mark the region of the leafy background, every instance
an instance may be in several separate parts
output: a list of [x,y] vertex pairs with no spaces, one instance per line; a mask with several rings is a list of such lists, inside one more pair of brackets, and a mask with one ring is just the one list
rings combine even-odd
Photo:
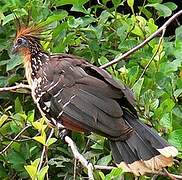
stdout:
[[[48,51],[54,53],[58,53],[62,52],[74,54],[81,57],[98,66],[102,65],[106,63],[140,43],[157,29],[159,24],[172,14],[179,7],[173,2],[164,2],[161,0],[147,0],[143,1],[125,0],[105,0],[99,1],[77,0],[0,0],[0,87],[11,86],[21,82],[26,83],[21,57],[11,55],[11,48],[16,29],[14,22],[14,13],[26,22],[27,16],[31,12],[30,22],[41,23],[47,26],[49,30],[46,34],[48,41],[43,43],[44,48]],[[174,33],[168,33],[159,44],[159,36],[154,39],[136,53],[107,69],[115,78],[129,86],[133,90],[136,97],[138,112],[141,120],[154,128],[166,139],[173,145],[177,147],[180,153],[174,166],[167,169],[175,174],[181,174],[182,129],[182,63],[182,26],[180,26],[176,28]],[[67,145],[58,138],[57,131],[50,140],[47,140],[50,130],[41,116],[32,100],[29,90],[19,89],[12,92],[0,92],[0,148],[2,151],[24,127],[29,126],[25,132],[18,137],[6,151],[0,153],[0,179],[35,179],[83,179],[87,178],[87,172],[79,163],[75,161],[71,152]],[[103,165],[114,165],[109,146],[105,138],[95,135],[72,133],[72,138],[76,143],[81,153],[90,161],[94,164]],[[123,175],[122,170],[116,168],[111,171],[107,170],[94,170],[95,179],[101,180],[120,179]],[[44,147],[46,151],[43,166],[39,167],[40,158]],[[125,179],[133,179],[132,175],[125,174]],[[150,179],[150,177],[145,176],[141,176],[140,179]],[[165,177],[158,176],[158,179],[168,179]]]

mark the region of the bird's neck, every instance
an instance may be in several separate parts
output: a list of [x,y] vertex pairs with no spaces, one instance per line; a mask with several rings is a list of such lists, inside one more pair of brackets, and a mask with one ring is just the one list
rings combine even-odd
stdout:
[[31,85],[34,80],[40,78],[37,76],[39,76],[41,69],[42,71],[43,65],[43,64],[47,63],[49,58],[48,54],[41,51],[38,51],[33,53],[31,52],[28,53],[28,52],[23,55],[24,56],[23,60],[24,58],[24,65],[26,76],[27,79],[29,84]]
[[42,69],[43,64],[47,63],[48,59],[49,56],[45,53],[43,52],[38,52],[35,54],[31,54],[31,64],[32,74],[32,78],[35,78],[40,70]]

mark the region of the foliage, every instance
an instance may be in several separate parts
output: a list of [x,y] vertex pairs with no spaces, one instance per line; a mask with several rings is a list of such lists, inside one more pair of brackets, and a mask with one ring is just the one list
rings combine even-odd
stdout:
[[[147,0],[142,6],[136,6],[134,0],[111,0],[102,0],[100,4],[96,3],[90,4],[89,0],[31,0],[0,0],[0,7],[0,87],[11,86],[17,83],[26,82],[21,58],[16,56],[12,56],[10,50],[16,27],[13,22],[14,17],[14,13],[26,21],[30,8],[31,10],[31,22],[40,23],[47,26],[49,30],[47,34],[48,42],[42,42],[45,49],[53,53],[64,52],[74,54],[83,57],[92,63],[98,66],[106,63],[140,43],[157,29],[156,20],[162,17],[169,17],[177,7],[173,2],[162,3],[162,0]],[[141,120],[153,127],[173,145],[182,151],[182,123],[181,119],[182,115],[181,95],[182,91],[182,68],[181,64],[182,60],[182,25],[176,29],[175,35],[171,37],[165,37],[159,45],[159,38],[155,38],[144,47],[131,56],[106,69],[116,78],[132,88],[136,96],[138,112]],[[31,98],[29,91],[20,89],[15,92],[6,92],[0,93],[0,100],[1,106],[0,115],[0,149],[5,148],[11,141],[27,124],[31,125],[19,138],[19,140],[14,142],[7,151],[0,156],[0,179],[37,179],[44,179],[47,172],[50,179],[69,179],[74,177],[74,168],[76,168],[76,176],[78,180],[87,177],[86,169],[82,168],[79,164],[75,167],[72,153],[65,143],[59,139],[53,138],[47,140],[50,129],[41,117]],[[104,138],[94,134],[88,135],[80,134],[72,132],[72,137],[85,157],[94,164],[107,165],[114,165],[109,148],[108,142]],[[122,170],[116,168],[111,171],[103,171],[97,170],[93,172],[96,179],[119,179],[123,175]],[[174,173],[180,173],[181,161],[181,154],[179,154],[179,165],[175,165],[168,169]],[[43,147],[46,146],[46,157],[42,167],[38,168]],[[119,9],[125,7],[130,7],[130,13],[123,14]],[[125,177],[131,179],[130,174]],[[140,179],[147,179],[146,175]],[[144,68],[151,62],[147,69]],[[58,137],[56,132],[54,137]],[[140,75],[145,72],[143,76]]]

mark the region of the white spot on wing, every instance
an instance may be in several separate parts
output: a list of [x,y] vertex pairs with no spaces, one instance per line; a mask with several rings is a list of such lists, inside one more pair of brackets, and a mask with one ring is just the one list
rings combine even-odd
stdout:
[[49,101],[43,103],[46,105],[49,109],[51,105],[51,102]]
[[73,95],[69,100],[69,101],[64,104],[62,109],[63,109],[59,114],[57,117],[58,119],[63,113],[64,109],[71,101],[75,96],[76,98],[76,95]]
[[59,118],[63,113],[63,111],[62,111],[58,114],[57,118]]
[[56,97],[54,98],[58,97],[63,90],[63,87],[62,89],[58,91],[59,92],[52,96],[54,97]]
[[62,98],[58,100],[58,102],[59,104],[62,100]]
[[47,90],[48,92],[54,88],[59,84],[59,79],[56,83]]

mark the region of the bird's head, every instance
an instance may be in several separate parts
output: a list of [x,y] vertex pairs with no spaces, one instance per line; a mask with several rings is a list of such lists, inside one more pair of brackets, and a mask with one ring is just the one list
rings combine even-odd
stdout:
[[35,27],[37,26],[28,27],[24,26],[17,29],[16,36],[13,45],[12,49],[12,53],[21,53],[23,55],[31,54],[42,49],[42,47],[40,43],[40,34],[42,30],[40,27]]
[[22,36],[23,37],[19,36],[21,37],[16,38],[13,45],[12,52],[15,53],[19,52],[28,51],[29,49],[29,42],[27,38]]

